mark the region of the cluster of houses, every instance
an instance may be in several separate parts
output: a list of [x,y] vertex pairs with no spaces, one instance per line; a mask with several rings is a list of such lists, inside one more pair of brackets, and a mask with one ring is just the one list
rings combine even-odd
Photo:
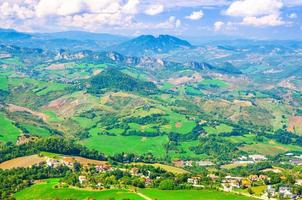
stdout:
[[[53,168],[56,168],[60,166],[66,166],[70,168],[74,167],[74,164],[78,161],[71,157],[65,157],[61,159],[48,158],[46,161],[46,165]],[[107,163],[100,163],[95,165],[96,170],[99,172],[107,171],[112,169],[110,165]]]
[[[248,188],[252,187],[252,183],[255,182],[269,180],[269,177],[265,175],[251,175],[247,177],[237,177],[227,176],[223,179],[221,184],[222,184],[224,191],[229,192],[230,192],[234,189],[244,188]],[[268,185],[266,190],[264,191],[263,196],[266,199],[275,198],[273,197],[278,197],[282,199],[296,199],[299,197],[298,195],[293,193],[291,187],[287,186],[282,186],[277,189],[272,186],[273,185]],[[296,185],[301,185],[302,187],[302,179],[300,180],[296,180]]]
[[226,176],[222,181],[222,185],[225,191],[231,191],[236,188],[247,188],[251,187],[253,182],[264,181],[268,179],[268,176],[264,175],[251,175],[248,177],[240,177]]
[[302,155],[295,155],[292,153],[288,153],[284,155],[290,158],[289,162],[294,165],[302,165]]
[[198,161],[186,160],[188,161],[182,160],[175,160],[172,162],[175,167],[181,167],[179,168],[188,167],[197,166],[202,167],[213,166],[216,164],[210,161],[204,160],[206,161]]
[[[188,167],[196,166],[201,167],[206,167],[213,166],[216,164],[211,161],[207,160],[196,161],[188,160],[174,160],[172,162],[175,167],[181,167],[179,168]],[[251,164],[267,160],[266,156],[262,155],[249,155],[247,156],[242,156],[237,159],[235,159],[229,164]],[[302,163],[302,159],[301,157],[301,161]]]

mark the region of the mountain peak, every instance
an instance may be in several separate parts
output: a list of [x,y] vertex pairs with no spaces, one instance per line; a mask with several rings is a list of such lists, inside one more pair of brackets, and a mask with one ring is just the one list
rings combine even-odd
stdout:
[[150,55],[160,53],[167,53],[167,52],[181,48],[191,48],[193,47],[190,43],[186,41],[173,36],[167,35],[160,35],[156,37],[152,35],[142,35],[135,38],[121,44],[114,47],[114,50],[120,53],[127,55],[137,56]]

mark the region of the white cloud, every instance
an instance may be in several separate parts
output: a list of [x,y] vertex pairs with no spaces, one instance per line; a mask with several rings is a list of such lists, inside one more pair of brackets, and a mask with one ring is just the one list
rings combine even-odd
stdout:
[[242,21],[240,24],[244,25],[257,26],[279,26],[288,23],[284,21],[281,16],[281,10],[284,6],[283,1],[279,0],[237,0],[231,4],[225,12],[226,15],[237,17],[242,17]]
[[144,0],[144,3],[147,4],[151,5],[154,4],[163,4],[166,8],[183,7],[187,7],[191,8],[191,7],[210,6],[222,6],[229,5],[229,1],[227,0]]
[[287,16],[291,19],[295,19],[299,16],[295,13],[292,13]]
[[233,2],[226,11],[225,14],[231,16],[250,17],[254,17],[278,13],[279,11],[283,6],[283,4],[281,0],[238,0],[234,2]]
[[52,26],[52,29],[56,31],[64,30],[70,28],[77,28],[87,30],[94,30],[92,31],[100,30],[104,27],[112,26],[113,27],[126,27],[130,26],[129,24],[133,23],[134,16],[140,11],[139,5],[140,1],[138,0],[91,0],[24,0],[26,1],[16,0],[7,1],[0,0],[0,26],[4,26],[10,28],[14,28],[23,31],[26,23],[27,26],[26,30],[47,27]]
[[172,29],[179,28],[181,25],[181,20],[178,19],[174,16],[170,16],[167,21],[162,22],[152,26],[148,25],[146,25],[150,27],[148,28],[155,28],[153,27],[160,29]]
[[298,6],[302,6],[302,1],[300,0],[284,0],[284,4],[289,7]]
[[218,21],[214,23],[214,29],[216,32],[221,30],[225,24],[225,23],[221,21]]
[[191,15],[184,17],[187,19],[193,20],[197,20],[201,19],[204,15],[203,11],[201,10],[199,11],[195,11],[191,13]]
[[162,13],[164,10],[164,6],[162,4],[158,4],[156,5],[152,5],[145,10],[145,14],[153,16],[154,15],[156,15]]
[[283,21],[279,15],[272,14],[270,15],[259,17],[247,17],[243,18],[242,24],[244,25],[261,26],[277,26],[284,25],[286,22]]
[[33,11],[29,9],[25,6],[16,4],[9,4],[8,2],[4,2],[1,6],[0,4],[0,14],[1,12],[0,18],[12,18],[10,19],[16,18],[24,20],[27,19],[34,17],[34,11]]
[[122,9],[124,13],[131,14],[136,14],[138,11],[138,6],[140,2],[139,0],[129,0],[125,6],[123,6],[123,9]]

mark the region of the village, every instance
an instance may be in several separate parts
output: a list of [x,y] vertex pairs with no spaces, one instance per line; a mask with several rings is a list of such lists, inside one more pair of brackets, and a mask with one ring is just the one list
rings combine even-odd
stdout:
[[[77,173],[76,182],[73,186],[84,188],[90,188],[99,190],[106,189],[109,184],[106,184],[110,178],[110,189],[123,187],[128,188],[130,186],[145,188],[146,187],[161,187],[162,183],[167,177],[171,180],[175,180],[180,188],[202,189],[210,187],[226,192],[230,192],[253,197],[260,199],[297,199],[301,197],[302,189],[302,177],[288,181],[290,178],[283,174],[282,170],[278,168],[269,168],[261,170],[254,174],[249,174],[245,176],[234,176],[230,173],[222,173],[219,171],[208,172],[207,174],[189,173],[171,174],[173,173],[157,169],[151,165],[136,165],[133,163],[118,165],[112,165],[108,162],[102,161],[91,163],[87,162],[78,162],[79,160],[73,157],[62,157],[61,159],[51,158],[47,158],[45,165],[52,168],[63,166],[74,169],[78,165],[82,166]],[[194,160],[174,160],[172,163],[174,167],[186,169],[195,166],[202,168],[212,167],[215,168],[216,164],[208,160],[192,161]],[[245,166],[264,163],[268,158],[262,155],[250,155],[246,156],[242,156],[228,164],[239,166]],[[301,156],[296,156],[293,154],[286,154],[289,159],[287,163],[296,166],[300,165]],[[177,189],[177,186],[169,188],[161,188],[164,189]],[[181,177],[182,182],[179,182],[179,177]]]

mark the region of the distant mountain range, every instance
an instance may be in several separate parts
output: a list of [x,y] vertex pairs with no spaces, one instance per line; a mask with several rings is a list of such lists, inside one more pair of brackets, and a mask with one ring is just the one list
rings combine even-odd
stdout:
[[160,35],[157,37],[155,37],[151,35],[143,35],[113,47],[112,50],[113,50],[125,55],[137,56],[150,55],[161,53],[165,53],[181,48],[191,48],[193,47],[189,42],[170,35]]
[[23,33],[10,29],[0,29],[0,42],[3,44],[14,45],[26,47],[30,46],[34,48],[39,48],[52,50],[67,49],[74,49],[74,51],[85,50],[101,51],[105,50],[110,51],[115,51],[122,54],[132,56],[140,56],[166,53],[178,49],[191,48],[194,46],[186,41],[170,35],[161,35],[157,37],[150,35],[143,35],[133,39],[123,36],[104,33],[94,33],[78,31],[73,31],[50,33]]
[[22,33],[16,31],[12,29],[0,29],[0,40],[12,40],[27,39],[31,38],[31,35],[30,34]]

